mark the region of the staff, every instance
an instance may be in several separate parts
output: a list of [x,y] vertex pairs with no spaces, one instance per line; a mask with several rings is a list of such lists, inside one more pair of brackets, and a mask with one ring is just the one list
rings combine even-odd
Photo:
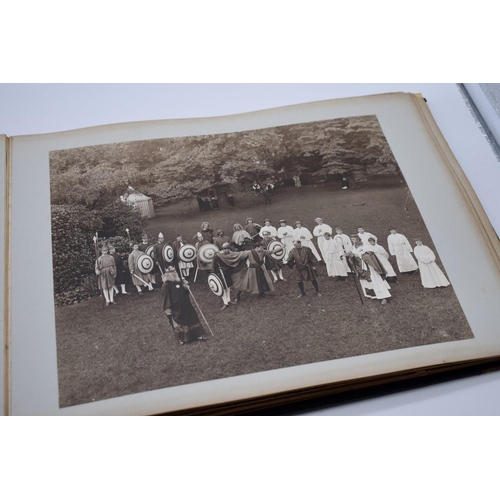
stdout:
[[[353,274],[353,277],[356,289],[361,302],[364,306],[364,301],[362,297],[362,295],[359,289],[358,284],[356,280],[356,276],[357,277],[359,281],[359,277],[356,271],[351,264],[349,258],[345,249],[344,243],[342,238],[341,237],[340,239],[344,253],[344,257],[345,257],[350,270]],[[339,238],[337,235],[335,239]]]
[[198,309],[210,332],[213,337],[214,335],[214,334],[208,322],[201,309],[192,292],[187,282],[187,281],[184,280],[184,284]]
[[[93,237],[95,253],[97,265],[99,270],[101,270],[99,260],[98,239],[98,235],[97,231],[94,237]],[[104,309],[106,300],[105,298],[103,289],[101,289],[102,304],[102,308]],[[99,283],[99,279],[98,277],[98,281]]]

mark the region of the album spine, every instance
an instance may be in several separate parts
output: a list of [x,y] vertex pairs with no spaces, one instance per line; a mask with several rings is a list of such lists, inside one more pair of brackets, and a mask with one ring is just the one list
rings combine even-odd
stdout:
[[4,202],[2,210],[3,236],[3,246],[2,250],[3,264],[3,281],[1,285],[3,289],[3,300],[2,304],[3,322],[3,371],[2,375],[3,381],[2,390],[3,394],[2,403],[2,412],[5,416],[10,414],[10,380],[11,366],[10,345],[11,325],[10,302],[10,264],[11,240],[10,236],[11,218],[11,191],[12,169],[12,139],[4,135],[5,139],[5,168],[2,173],[2,178],[0,184],[3,184],[4,198]]

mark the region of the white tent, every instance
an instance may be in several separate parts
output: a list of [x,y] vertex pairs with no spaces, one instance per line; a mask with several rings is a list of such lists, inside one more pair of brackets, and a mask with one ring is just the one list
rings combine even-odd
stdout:
[[122,201],[131,204],[138,209],[143,217],[147,218],[151,218],[155,216],[153,202],[151,198],[137,191],[131,187],[129,187],[127,193],[121,197]]

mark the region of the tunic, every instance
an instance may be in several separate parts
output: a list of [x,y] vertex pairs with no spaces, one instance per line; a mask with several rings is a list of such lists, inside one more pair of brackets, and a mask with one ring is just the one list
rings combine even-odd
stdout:
[[204,331],[196,312],[190,301],[189,291],[185,288],[181,282],[167,281],[162,284],[161,293],[164,312],[171,315],[174,331],[179,341],[186,342],[190,342],[198,339],[204,335]]
[[325,256],[323,249],[324,241],[325,243],[324,233],[327,232],[331,235],[332,235],[332,229],[329,225],[325,224],[320,224],[322,225],[316,225],[314,229],[313,230],[313,235],[317,237],[317,243],[324,261],[325,259],[326,261]]
[[154,261],[155,261],[156,266],[159,267],[161,271],[162,275],[164,273],[169,264],[167,264],[163,256],[163,248],[167,245],[166,241],[161,243],[156,243],[153,248],[152,256]]
[[210,243],[213,243],[213,231],[212,229],[208,229],[206,230],[200,230],[200,233],[203,235],[204,239]]
[[[340,276],[347,277],[347,272],[344,263],[345,258],[343,250],[341,245],[337,244],[332,238],[324,240],[323,250],[323,254],[326,265],[327,272],[328,276],[334,276],[332,277]],[[344,256],[344,260],[340,258]]]
[[410,252],[413,252],[413,249],[405,236],[397,233],[388,235],[388,245],[390,254],[396,256],[398,267],[400,272],[410,272],[419,268],[415,261]]
[[172,247],[174,251],[175,257],[179,267],[179,269],[189,269],[194,267],[194,264],[191,262],[186,262],[182,261],[179,257],[179,250],[187,243],[184,241],[180,241],[176,240],[172,243]]
[[300,228],[295,228],[293,232],[293,239],[300,239],[302,247],[309,247],[317,260],[317,261],[321,261],[322,259],[312,241],[313,236],[307,228],[302,227]]
[[234,289],[242,291],[241,287],[244,277],[248,271],[247,261],[250,251],[237,252],[231,251],[227,253],[220,252],[215,255],[212,264],[212,272],[222,277],[220,271],[224,272],[224,277],[228,287],[233,287]]
[[287,225],[283,227],[279,227],[277,231],[277,235],[280,239],[285,248],[285,255],[283,261],[285,264],[288,258],[289,252],[294,248],[293,241],[293,230],[292,226]]
[[296,281],[315,281],[318,275],[314,267],[318,261],[309,247],[305,247],[297,248],[295,246],[289,255],[287,264],[290,268],[294,268]]
[[262,238],[264,238],[264,236],[263,232],[266,231],[270,233],[269,236],[274,238],[277,236],[277,232],[276,228],[272,226],[269,226],[263,225],[260,230],[259,235]]
[[114,258],[115,262],[116,271],[115,280],[115,284],[118,285],[124,284],[126,283],[125,272],[125,268],[124,263],[121,256],[119,254],[115,253],[111,255]]
[[386,276],[391,278],[397,276],[391,264],[388,259],[389,259],[389,255],[385,249],[380,245],[376,244],[376,245],[367,244],[365,247],[366,249],[375,253],[380,262],[384,268],[386,272]]
[[[137,267],[137,262],[140,256],[146,254],[139,250],[133,250],[130,254],[128,258],[128,265],[130,272],[132,276],[132,281],[134,285],[138,286],[142,286],[151,282],[150,273],[145,274],[141,273]],[[143,282],[139,279],[135,276],[137,276],[143,280]]]
[[197,258],[196,260],[197,264],[197,268],[200,270],[209,270],[213,267],[211,262],[207,263],[204,262],[199,259],[199,251],[201,247],[211,242],[204,240],[204,241],[200,241],[196,242],[195,247],[197,250]]
[[102,255],[96,260],[95,267],[95,271],[98,278],[98,283],[99,289],[107,289],[111,288],[115,285],[116,267],[115,260],[113,256],[109,255]]
[[431,249],[424,245],[416,245],[414,252],[418,260],[423,288],[445,287],[451,285],[444,274],[439,268],[435,262],[435,255]]
[[222,245],[227,242],[228,243],[232,242],[231,241],[231,239],[227,236],[219,236],[215,238],[214,239],[214,244],[220,249],[222,249]]
[[338,234],[333,237],[334,242],[338,249],[340,255],[344,255],[344,258],[342,260],[343,265],[347,273],[352,272],[349,266],[347,258],[347,254],[352,252],[352,243],[350,239],[347,235],[343,234]]
[[259,225],[255,223],[250,223],[246,225],[244,229],[247,231],[254,240],[255,241],[260,241],[260,238],[255,238],[255,237],[259,235],[260,230],[262,226]]
[[[272,271],[277,272],[283,267],[283,265],[282,261],[277,260],[272,257],[270,253],[264,257],[265,266],[268,271]],[[264,248],[267,248],[268,244],[273,241],[276,241],[276,238],[264,238],[262,241]]]

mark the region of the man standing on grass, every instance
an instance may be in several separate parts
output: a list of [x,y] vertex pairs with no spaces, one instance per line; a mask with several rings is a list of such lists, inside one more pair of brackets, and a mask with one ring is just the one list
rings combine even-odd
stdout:
[[[151,244],[149,240],[149,238],[145,232],[142,236],[142,241],[140,245],[139,243],[139,250],[146,254],[146,252],[147,248],[152,245]],[[155,265],[149,274],[151,281],[152,284],[156,284],[155,275],[157,271],[156,267]]]
[[394,227],[390,227],[390,234],[387,239],[388,243],[389,253],[396,257],[397,264],[400,272],[403,273],[409,273],[414,274],[418,270],[418,266],[411,254],[413,250],[407,238],[403,235],[398,233]]
[[293,243],[293,228],[287,224],[286,220],[283,219],[279,221],[280,226],[277,231],[277,235],[280,239],[285,248],[285,255],[283,261],[285,265],[287,262],[288,256],[290,251],[294,248]]
[[311,281],[315,290],[316,295],[320,298],[319,288],[317,280],[317,274],[315,265],[318,261],[309,247],[303,247],[300,239],[296,239],[294,242],[294,246],[289,255],[287,264],[291,269],[295,268],[295,277],[301,294],[296,298],[303,298],[306,294],[304,286],[304,281]]
[[129,270],[131,274],[133,283],[136,287],[139,293],[143,293],[141,287],[146,286],[151,292],[153,289],[151,282],[150,274],[148,273],[142,274],[138,268],[138,258],[146,254],[139,249],[139,244],[135,243],[133,246],[133,251],[129,255],[128,260],[128,264]]
[[244,228],[253,239],[256,242],[260,241],[261,239],[259,235],[262,225],[261,227],[258,223],[257,225],[252,218],[247,218],[245,228]]
[[164,239],[164,235],[160,232],[158,235],[158,242],[154,245],[153,250],[153,254],[152,256],[156,266],[160,269],[162,275],[165,271],[167,264],[163,255],[163,249],[167,244]]
[[347,273],[353,272],[350,268],[348,263],[347,256],[352,250],[352,244],[351,240],[348,235],[344,234],[341,228],[337,227],[335,230],[336,234],[333,238],[336,246],[339,252],[344,267]]
[[[283,264],[282,260],[278,260],[274,259],[271,255],[267,255],[264,257],[265,265],[266,269],[271,272],[275,284],[278,280],[282,281],[286,281],[283,276],[282,271]],[[264,237],[261,243],[263,249],[267,249],[269,244],[273,241],[277,241],[277,239],[270,236],[270,233],[267,231],[263,231]]]
[[322,218],[315,218],[316,225],[313,231],[313,235],[317,238],[317,243],[324,261],[326,261],[326,257],[323,249],[325,240],[324,235],[326,233],[332,234],[332,228],[328,225],[323,222]]
[[174,266],[169,266],[162,277],[163,284],[161,288],[161,292],[163,311],[166,315],[174,331],[178,341],[182,345],[189,342],[199,340],[206,340],[205,332],[201,325],[197,314],[190,301],[189,287],[186,281],[180,279]]
[[275,238],[277,235],[277,231],[275,227],[271,225],[271,223],[270,219],[265,219],[264,223],[264,227],[263,225],[260,230],[259,235],[262,238],[264,238],[264,231],[268,232],[271,237]]
[[320,262],[322,259],[315,247],[313,241],[312,242],[313,236],[307,228],[303,227],[300,221],[295,221],[296,228],[294,229],[293,236],[294,240],[301,240],[301,247],[309,247],[317,261]]

